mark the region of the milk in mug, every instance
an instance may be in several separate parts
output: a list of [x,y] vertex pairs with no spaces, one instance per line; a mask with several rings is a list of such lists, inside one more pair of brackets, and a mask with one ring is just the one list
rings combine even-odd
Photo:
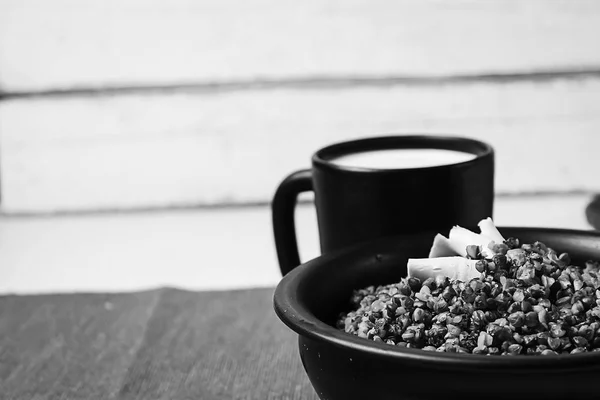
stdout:
[[440,149],[430,149],[385,149],[352,153],[346,154],[332,159],[331,162],[339,166],[374,169],[402,169],[432,167],[437,166],[455,164],[465,162],[473,159],[477,156],[470,153],[452,150]]

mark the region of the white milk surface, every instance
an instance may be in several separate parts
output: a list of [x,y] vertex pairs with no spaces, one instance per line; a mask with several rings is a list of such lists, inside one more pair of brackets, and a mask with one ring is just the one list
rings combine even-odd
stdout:
[[351,167],[382,169],[391,169],[418,168],[454,164],[464,162],[472,159],[476,157],[474,154],[457,151],[441,149],[385,149],[381,150],[369,151],[347,154],[331,160],[335,164],[342,166]]

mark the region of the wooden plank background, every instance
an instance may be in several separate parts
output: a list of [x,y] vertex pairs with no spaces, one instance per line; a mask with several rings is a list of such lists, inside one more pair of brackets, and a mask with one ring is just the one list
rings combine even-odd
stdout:
[[333,0],[296,2],[265,0],[189,1],[0,0],[0,176],[3,212],[11,214],[268,203],[278,183],[289,171],[308,166],[311,152],[328,143],[358,137],[392,133],[435,133],[471,136],[491,142],[498,152],[496,181],[499,194],[592,192],[600,190],[596,172],[600,169],[600,158],[595,156],[600,140],[600,54],[596,46],[600,31],[600,3],[593,1],[445,1],[391,0],[337,2]]
[[401,0],[351,0],[342,2],[333,0],[203,0],[1,0],[0,38],[1,82],[6,91],[14,91],[133,85],[149,85],[221,80],[353,75],[382,76],[479,74],[483,72],[494,72],[575,69],[599,66],[600,55],[596,49],[600,21],[599,4],[593,0],[491,0],[487,1]]

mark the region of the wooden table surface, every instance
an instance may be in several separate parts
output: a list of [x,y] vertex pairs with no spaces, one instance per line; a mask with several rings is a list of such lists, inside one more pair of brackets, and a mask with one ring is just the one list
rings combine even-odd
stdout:
[[303,370],[297,350],[295,334],[276,318],[272,305],[273,288],[219,292],[191,292],[167,288],[157,290],[119,294],[75,294],[24,296],[4,296],[0,298],[0,386],[3,399],[201,399],[206,400],[229,399],[318,399]]

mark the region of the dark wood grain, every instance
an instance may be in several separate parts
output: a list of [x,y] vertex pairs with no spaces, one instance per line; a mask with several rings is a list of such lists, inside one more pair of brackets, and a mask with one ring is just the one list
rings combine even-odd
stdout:
[[189,292],[172,289],[163,289],[149,292],[110,295],[86,294],[42,296],[9,296],[0,298],[0,390],[3,398],[72,399],[96,398],[119,399],[283,399],[313,400],[317,398],[302,368],[296,347],[296,336],[279,321],[272,310],[272,289],[262,289],[227,292]]

